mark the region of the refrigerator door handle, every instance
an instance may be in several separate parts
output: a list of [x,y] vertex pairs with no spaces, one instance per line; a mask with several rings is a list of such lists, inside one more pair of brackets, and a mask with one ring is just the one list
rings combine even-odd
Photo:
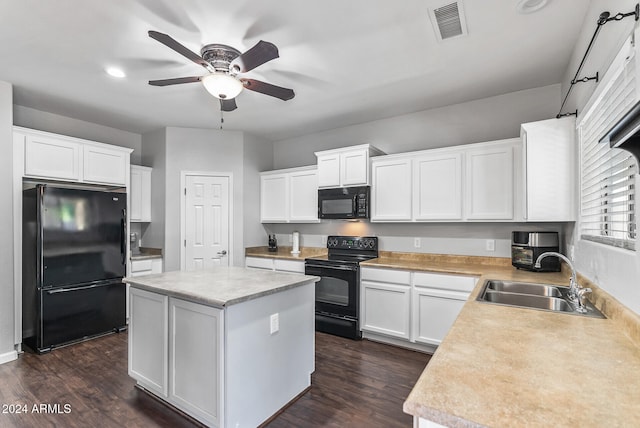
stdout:
[[121,230],[121,261],[123,265],[126,263],[126,224],[127,226],[126,219],[126,209],[122,209]]
[[86,286],[69,288],[60,288],[51,290],[47,290],[47,294],[51,295],[68,292],[77,291],[95,288],[104,286],[109,284],[94,284]]

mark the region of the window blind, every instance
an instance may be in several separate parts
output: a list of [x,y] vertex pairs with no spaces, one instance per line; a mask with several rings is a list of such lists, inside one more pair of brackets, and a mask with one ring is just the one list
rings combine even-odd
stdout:
[[635,250],[636,227],[635,184],[638,167],[634,157],[624,150],[612,148],[598,141],[619,119],[627,111],[636,103],[636,63],[633,49],[629,49],[630,41],[623,48],[607,71],[599,89],[589,101],[578,127],[580,142],[581,182],[581,197],[580,228],[581,238],[628,249]]

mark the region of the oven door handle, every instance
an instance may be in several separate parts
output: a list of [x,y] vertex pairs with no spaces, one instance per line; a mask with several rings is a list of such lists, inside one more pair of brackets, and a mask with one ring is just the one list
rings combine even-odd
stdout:
[[324,265],[306,264],[305,267],[316,269],[321,269],[351,271],[355,271],[357,270],[357,266],[330,266]]

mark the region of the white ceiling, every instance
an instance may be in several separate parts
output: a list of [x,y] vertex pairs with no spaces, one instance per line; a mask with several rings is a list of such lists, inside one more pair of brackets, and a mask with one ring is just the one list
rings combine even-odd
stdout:
[[[560,82],[564,74],[589,4],[585,1],[551,0],[545,8],[528,16],[516,13],[516,0],[463,0],[469,35],[438,42],[427,9],[452,2],[444,0],[334,0],[312,1],[290,0],[114,0],[104,1],[52,0],[3,1],[0,30],[0,79],[13,84],[16,104],[138,133],[167,126],[217,128],[220,124],[219,103],[198,83],[161,87],[148,86],[147,80],[206,74],[205,70],[147,36],[148,29],[166,33],[197,53],[203,44],[216,43],[228,44],[243,52],[262,39],[276,44],[281,56],[243,75],[294,89],[296,97],[288,102],[246,90],[237,97],[238,110],[224,114],[224,129],[247,131],[276,141],[314,132]],[[127,78],[120,80],[108,76],[103,69],[113,64],[126,70]]]

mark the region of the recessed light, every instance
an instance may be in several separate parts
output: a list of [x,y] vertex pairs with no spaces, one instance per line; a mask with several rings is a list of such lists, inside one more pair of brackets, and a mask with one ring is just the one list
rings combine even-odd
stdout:
[[109,67],[105,69],[106,73],[113,77],[119,78],[123,78],[127,76],[126,75],[125,73],[122,69],[115,67]]
[[548,2],[548,0],[518,0],[516,7],[517,11],[522,14],[527,14],[535,12],[543,8]]

